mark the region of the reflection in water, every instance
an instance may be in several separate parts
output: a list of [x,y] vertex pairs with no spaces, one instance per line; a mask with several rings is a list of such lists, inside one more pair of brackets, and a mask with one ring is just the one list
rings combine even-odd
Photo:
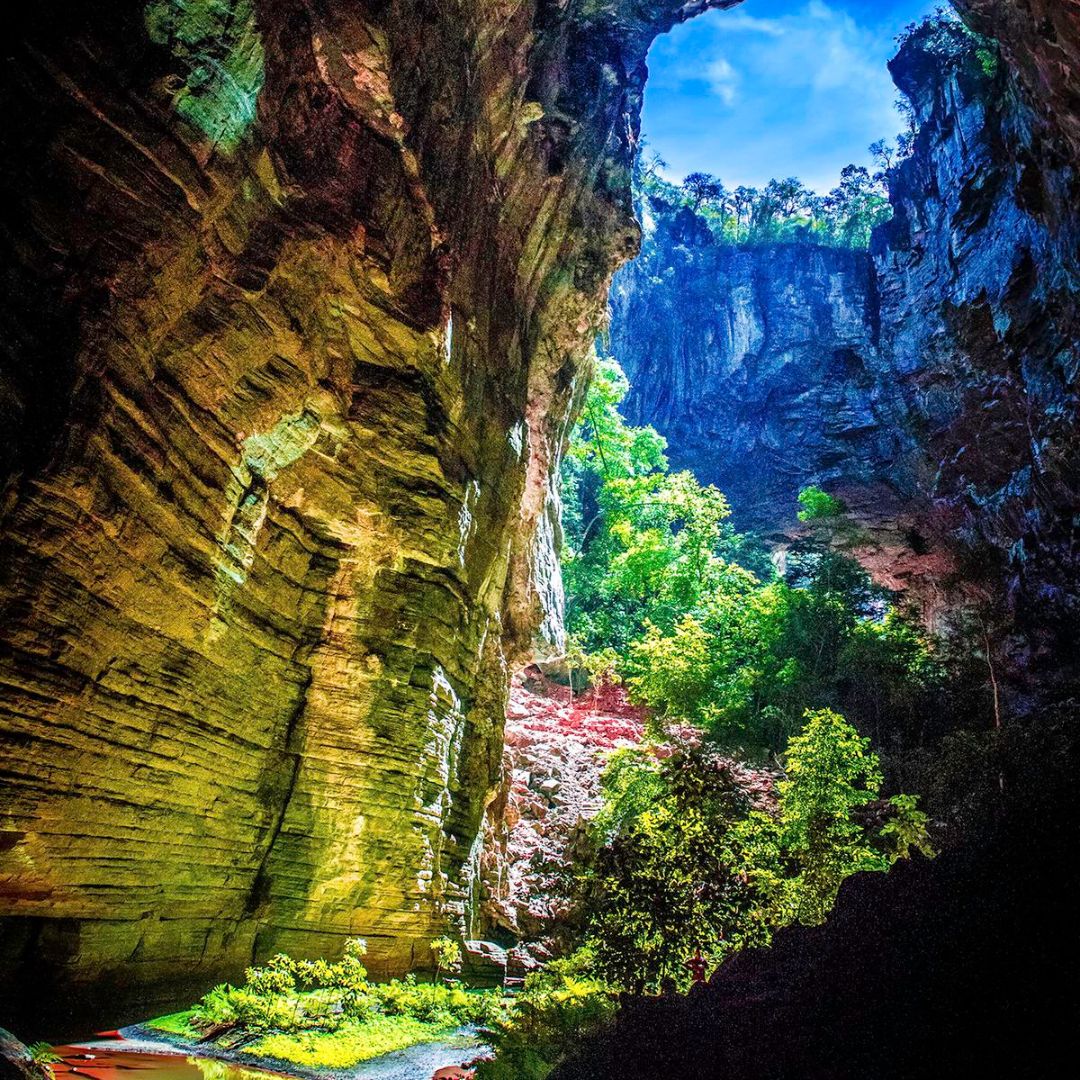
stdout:
[[187,1063],[196,1067],[204,1080],[266,1080],[271,1074],[259,1070],[227,1063],[223,1061],[205,1058],[187,1057]]
[[[215,1060],[165,1053],[149,1053],[123,1049],[111,1049],[110,1044],[94,1042],[85,1046],[56,1046],[55,1051],[63,1060],[51,1067],[59,1080],[135,1080],[130,1073],[140,1071],[149,1074],[145,1080],[281,1080],[280,1075]],[[118,1041],[117,1047],[129,1045]]]

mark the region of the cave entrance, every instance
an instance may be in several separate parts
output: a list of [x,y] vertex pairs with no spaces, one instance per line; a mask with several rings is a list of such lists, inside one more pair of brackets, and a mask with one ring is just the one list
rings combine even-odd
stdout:
[[881,166],[868,148],[879,140],[893,141],[908,123],[886,64],[896,52],[896,38],[939,6],[936,0],[747,0],[732,9],[710,11],[679,25],[657,39],[650,50],[642,122],[645,157],[659,156],[663,178],[677,183],[692,174],[715,174],[727,191],[765,188],[770,180],[797,177],[807,190],[824,198],[837,186],[844,166],[852,164],[874,171]]
[[653,425],[668,441],[669,460],[728,494],[739,527],[777,529],[794,523],[799,491],[814,484],[828,489],[877,477],[895,446],[882,436],[881,387],[876,383],[878,306],[870,249],[873,232],[892,217],[888,172],[911,152],[914,117],[888,69],[901,38],[934,10],[935,0],[748,0],[732,8],[711,11],[677,26],[652,44],[634,182],[636,207],[644,232],[641,256],[618,274],[612,288],[610,350],[630,380],[625,413],[632,423]]

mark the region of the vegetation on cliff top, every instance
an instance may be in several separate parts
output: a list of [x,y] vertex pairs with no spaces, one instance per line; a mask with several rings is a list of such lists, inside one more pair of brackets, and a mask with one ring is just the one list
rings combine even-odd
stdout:
[[874,171],[854,164],[844,167],[838,185],[825,196],[808,189],[797,177],[774,179],[762,188],[740,186],[729,190],[718,177],[704,173],[690,173],[681,184],[674,184],[659,175],[665,163],[656,156],[636,161],[634,178],[639,204],[647,216],[667,216],[689,209],[703,221],[717,244],[754,245],[773,243],[810,243],[833,247],[867,249],[873,229],[891,217],[887,186],[887,172],[909,141],[902,136],[900,150],[883,140],[870,147],[877,167]]

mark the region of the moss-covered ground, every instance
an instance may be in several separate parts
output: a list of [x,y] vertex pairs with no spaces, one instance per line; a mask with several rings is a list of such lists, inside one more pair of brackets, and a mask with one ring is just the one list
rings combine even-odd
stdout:
[[[398,1050],[447,1038],[459,1029],[459,1024],[425,1022],[408,1016],[374,1016],[361,1020],[346,1021],[338,1030],[330,1032],[308,1031],[290,1033],[270,1032],[242,1045],[244,1056],[273,1059],[316,1069],[341,1070]],[[203,1033],[191,1025],[192,1009],[155,1018],[144,1025],[146,1029],[193,1041],[200,1039]],[[214,1046],[228,1050],[241,1048],[229,1045],[226,1037]]]

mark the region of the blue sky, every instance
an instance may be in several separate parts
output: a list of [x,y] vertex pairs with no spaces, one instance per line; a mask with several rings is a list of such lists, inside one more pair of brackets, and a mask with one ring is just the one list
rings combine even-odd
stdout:
[[678,180],[691,170],[715,173],[729,186],[762,184],[772,177],[800,176],[809,187],[825,192],[836,184],[841,168],[850,162],[868,163],[867,146],[878,138],[894,136],[902,127],[894,106],[896,92],[885,65],[896,51],[895,36],[905,25],[938,6],[942,0],[749,0],[732,10],[707,12],[659,38],[650,51],[642,130],[650,148],[667,162],[666,176]]

